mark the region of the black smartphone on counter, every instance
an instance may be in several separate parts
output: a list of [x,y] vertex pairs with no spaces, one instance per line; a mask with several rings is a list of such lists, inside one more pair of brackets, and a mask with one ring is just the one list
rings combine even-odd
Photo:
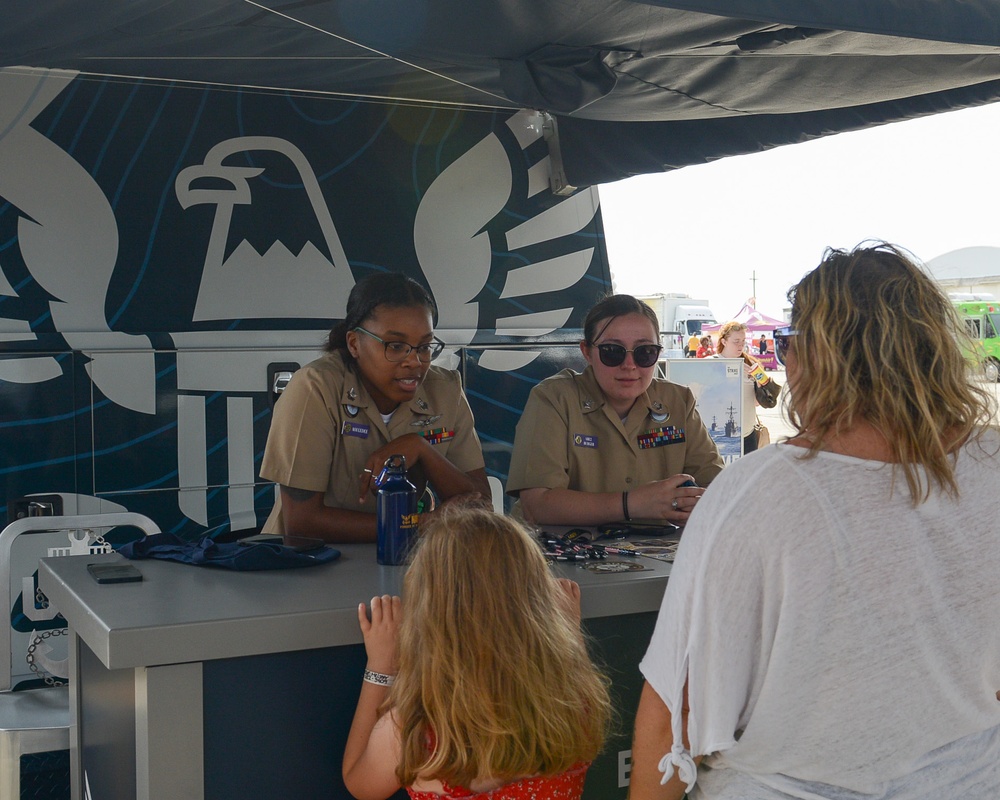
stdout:
[[104,584],[138,582],[143,580],[142,574],[132,563],[93,563],[87,565],[87,570],[97,583]]
[[286,536],[283,540],[284,545],[298,552],[306,552],[324,547],[326,543],[320,539],[305,537]]

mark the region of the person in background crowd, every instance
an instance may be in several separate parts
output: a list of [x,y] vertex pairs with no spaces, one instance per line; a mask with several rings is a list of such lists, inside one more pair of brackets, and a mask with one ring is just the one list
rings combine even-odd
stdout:
[[[851,251],[828,250],[821,263],[790,290],[791,327],[775,332],[776,353],[786,364],[793,438],[729,466],[700,502],[682,538],[653,636],[640,668],[645,677],[632,746],[631,800],[680,798],[686,789],[693,800],[860,798],[993,800],[1000,796],[1000,552],[995,499],[1000,480],[1000,432],[992,426],[995,398],[973,379],[963,350],[970,342],[947,297],[907,252],[886,243],[867,243]],[[763,511],[758,490],[762,483],[781,495]]]
[[691,334],[687,342],[685,355],[689,358],[695,358],[699,344],[699,338],[697,334]]
[[758,437],[756,409],[757,404],[769,409],[777,405],[778,395],[776,391],[766,391],[757,384],[751,375],[752,365],[743,358],[746,347],[747,327],[736,320],[725,323],[720,330],[716,358],[739,358],[741,362],[743,378],[741,386],[741,414],[743,435],[743,455],[753,452],[758,449]]
[[409,475],[421,493],[428,483],[441,501],[468,494],[490,497],[483,455],[459,373],[430,365],[443,348],[432,332],[437,313],[432,297],[421,285],[400,273],[370,275],[355,284],[348,299],[346,318],[331,330],[325,356],[297,370],[275,405],[260,472],[261,478],[280,484],[280,497],[263,528],[263,532],[320,538],[331,542],[374,541],[376,536],[375,493],[373,482],[389,455],[404,455]]
[[699,340],[699,346],[696,351],[696,358],[704,358],[709,357],[715,354],[715,350],[712,341],[711,337],[706,335]]
[[761,334],[758,347],[758,351],[760,355],[766,355],[768,352],[768,345],[767,338],[765,334]]
[[589,764],[602,747],[611,714],[608,680],[592,663],[580,628],[580,592],[577,583],[553,577],[536,542],[515,520],[487,511],[446,507],[421,528],[421,537],[404,581],[405,613],[399,597],[372,597],[370,622],[363,603],[357,611],[369,662],[345,750],[343,772],[346,787],[358,800],[383,800],[404,786],[413,800],[476,798],[503,800],[579,800]]
[[519,498],[519,511],[531,523],[592,525],[634,518],[659,519],[683,525],[706,487],[722,469],[722,460],[695,407],[695,399],[690,389],[653,376],[660,350],[656,312],[632,296],[618,294],[602,298],[587,314],[581,351],[589,364],[582,374],[566,369],[534,386],[517,427],[507,485],[508,493]]

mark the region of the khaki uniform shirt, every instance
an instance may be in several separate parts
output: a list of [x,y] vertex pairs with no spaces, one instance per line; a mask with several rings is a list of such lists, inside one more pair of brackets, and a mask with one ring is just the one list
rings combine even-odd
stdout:
[[[467,473],[484,467],[484,460],[474,421],[457,372],[431,366],[412,401],[396,408],[387,427],[356,370],[346,365],[340,352],[329,353],[297,370],[274,407],[273,417],[260,470],[260,478],[303,490],[324,492],[325,506],[376,513],[375,493],[370,492],[362,505],[358,503],[360,475],[370,454],[394,439],[409,433],[421,433],[459,470]],[[283,533],[280,496],[262,531],[270,533]],[[427,483],[419,464],[408,470],[408,476],[421,493]]]
[[627,491],[679,473],[691,474],[699,486],[706,487],[723,468],[723,461],[697,411],[693,394],[687,387],[655,378],[646,393],[639,397],[623,422],[606,401],[590,366],[582,374],[566,369],[538,384],[531,392],[523,414],[517,426],[506,491],[515,497],[525,488],[556,488],[590,492]]

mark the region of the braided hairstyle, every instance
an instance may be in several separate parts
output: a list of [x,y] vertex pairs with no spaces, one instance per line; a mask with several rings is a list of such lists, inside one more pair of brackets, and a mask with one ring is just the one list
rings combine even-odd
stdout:
[[331,329],[325,347],[327,352],[340,351],[346,363],[353,363],[354,359],[347,346],[346,336],[349,331],[361,326],[374,316],[377,307],[402,308],[424,307],[431,312],[432,320],[435,325],[438,317],[437,307],[430,293],[421,284],[400,272],[372,274],[356,282],[349,296],[345,318]]

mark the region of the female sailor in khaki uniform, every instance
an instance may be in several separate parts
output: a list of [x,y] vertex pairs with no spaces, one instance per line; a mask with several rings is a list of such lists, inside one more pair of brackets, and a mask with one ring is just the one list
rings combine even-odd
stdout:
[[[662,519],[683,525],[707,485],[722,470],[723,462],[696,409],[693,394],[685,387],[652,377],[660,350],[656,313],[647,305],[628,295],[612,295],[602,300],[589,311],[580,348],[589,365],[583,373],[564,370],[533,388],[516,431],[507,491],[520,499],[521,513],[535,524],[575,524],[590,525],[633,518]],[[696,486],[682,486],[692,480]]]
[[443,346],[432,334],[436,308],[430,295],[416,282],[399,273],[366,277],[355,285],[348,300],[346,319],[331,330],[326,355],[296,371],[276,406],[259,475],[280,485],[280,498],[264,526],[263,531],[321,538],[332,542],[375,541],[376,526],[373,478],[391,454],[404,454],[411,481],[421,490],[429,483],[440,500],[475,493],[490,497],[481,447],[474,428],[474,419],[456,372],[430,365]]

